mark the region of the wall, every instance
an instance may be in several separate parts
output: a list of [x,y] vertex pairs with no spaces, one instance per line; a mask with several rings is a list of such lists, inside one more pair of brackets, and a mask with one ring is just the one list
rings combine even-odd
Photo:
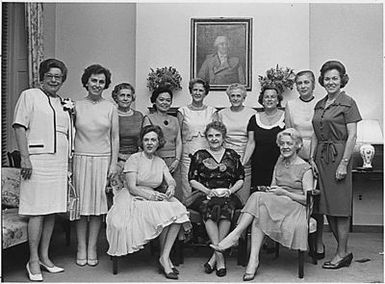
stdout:
[[112,73],[112,82],[110,88],[102,95],[109,98],[113,86],[123,81],[134,82],[136,76],[135,55],[136,5],[133,3],[111,3],[107,4],[97,3],[56,3],[54,8],[50,7],[47,10],[47,16],[46,21],[56,28],[53,34],[47,26],[47,35],[56,37],[54,41],[48,40],[45,48],[51,56],[54,56],[64,61],[69,69],[69,73],[67,79],[60,92],[63,96],[72,98],[76,100],[86,95],[86,91],[81,84],[80,79],[84,69],[91,64],[98,63],[110,69]]
[[[146,79],[151,67],[154,68],[172,65],[177,68],[183,79],[183,90],[177,92],[174,101],[174,106],[180,106],[188,104],[191,100],[188,91],[188,82],[190,78],[190,44],[191,18],[224,17],[253,17],[252,54],[252,89],[245,103],[250,106],[259,106],[257,99],[259,90],[258,75],[263,74],[269,68],[273,67],[278,63],[283,66],[288,66],[297,70],[309,67],[309,4],[272,4],[250,3],[211,3],[155,4],[143,3],[137,5],[136,70],[137,74],[136,83],[137,93],[140,94],[137,99],[137,108],[143,112],[150,105],[149,100],[150,93],[146,87]],[[224,91],[218,92],[212,91],[206,99],[207,103],[216,106],[229,106],[228,100]]]
[[[356,101],[360,110],[361,114],[364,119],[378,119],[383,127],[383,9],[382,4],[310,4],[310,68],[319,74],[320,68],[325,61],[332,59],[337,59],[341,61],[345,64],[350,80],[345,89]],[[324,97],[325,92],[318,83],[316,92]]]

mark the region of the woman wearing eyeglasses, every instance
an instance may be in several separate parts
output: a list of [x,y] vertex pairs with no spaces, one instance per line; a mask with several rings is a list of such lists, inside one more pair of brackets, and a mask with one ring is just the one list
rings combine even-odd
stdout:
[[49,247],[55,221],[55,213],[66,213],[68,159],[71,139],[71,122],[69,113],[64,110],[63,101],[57,93],[66,79],[67,69],[63,62],[56,59],[47,59],[40,64],[39,70],[40,88],[31,88],[22,92],[15,107],[13,126],[15,130],[16,140],[21,156],[21,176],[19,214],[28,217],[29,260],[26,267],[30,281],[43,281],[41,270],[43,268],[51,273],[63,272],[64,269],[55,265],[49,256]]

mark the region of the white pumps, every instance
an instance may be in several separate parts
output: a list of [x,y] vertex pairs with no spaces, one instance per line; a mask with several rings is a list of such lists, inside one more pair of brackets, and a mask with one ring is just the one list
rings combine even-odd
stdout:
[[41,273],[37,274],[32,274],[32,272],[30,270],[29,265],[29,261],[26,265],[26,268],[30,281],[35,281],[35,282],[39,281],[39,282],[43,281],[43,278]]
[[58,267],[54,265],[53,267],[49,267],[44,264],[40,261],[39,263],[41,267],[42,267],[47,271],[51,273],[57,273],[64,272],[64,268]]

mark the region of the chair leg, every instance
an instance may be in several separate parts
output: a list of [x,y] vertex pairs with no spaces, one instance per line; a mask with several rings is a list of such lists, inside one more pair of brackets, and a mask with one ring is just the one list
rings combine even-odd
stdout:
[[115,276],[118,272],[118,257],[116,256],[112,256],[113,272],[113,273]]
[[305,252],[300,250],[298,252],[298,277],[302,279],[304,276],[304,266]]
[[309,253],[312,258],[312,262],[315,266],[317,263],[317,257],[316,259],[315,255],[317,251],[317,232],[316,232],[309,234],[308,240],[309,244]]
[[174,246],[173,250],[174,260],[174,264],[177,266],[184,263],[183,248],[183,240],[176,240]]
[[247,232],[245,236],[244,234],[239,240],[238,249],[237,261],[237,265],[246,266],[247,247]]

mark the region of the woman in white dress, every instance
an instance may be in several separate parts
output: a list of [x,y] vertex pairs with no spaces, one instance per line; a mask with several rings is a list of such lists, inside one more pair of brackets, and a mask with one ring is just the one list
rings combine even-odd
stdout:
[[[234,83],[227,88],[226,93],[232,106],[218,111],[218,119],[223,122],[227,129],[227,132],[225,140],[225,147],[235,150],[240,156],[241,162],[245,152],[246,145],[248,141],[248,135],[247,126],[250,119],[256,112],[254,109],[244,106],[244,102],[247,94],[246,89],[242,84]],[[251,166],[249,161],[244,167],[245,175],[243,187],[236,193],[244,205],[250,195],[251,177]]]
[[[160,242],[160,253],[159,264],[167,279],[178,279],[179,272],[173,265],[170,258],[170,251],[182,225],[188,231],[191,227],[187,210],[174,196],[175,190],[175,183],[164,160],[156,155],[156,151],[163,146],[165,142],[161,128],[156,125],[148,125],[143,128],[140,135],[143,151],[131,155],[126,162],[123,170],[128,188],[118,189],[114,199],[114,203],[107,215],[107,225],[106,234],[109,245],[108,254],[114,256],[125,255],[143,249],[145,244],[159,236]],[[163,192],[159,187],[164,179],[168,187]],[[122,187],[123,183],[117,178],[113,179]]]
[[88,90],[88,95],[83,99],[76,102],[76,120],[75,149],[73,163],[74,185],[78,193],[80,201],[79,208],[81,218],[76,222],[77,236],[77,249],[76,264],[80,266],[96,266],[98,263],[97,252],[97,242],[103,215],[107,214],[107,199],[105,191],[108,179],[114,176],[117,172],[117,160],[119,148],[119,122],[117,109],[111,101],[105,100],[102,96],[103,91],[108,88],[111,82],[111,74],[109,70],[98,64],[94,64],[86,68],[81,79],[83,86]]
[[15,108],[13,126],[15,130],[16,140],[21,156],[21,176],[19,214],[29,217],[28,224],[29,258],[26,267],[30,281],[43,281],[40,266],[52,273],[61,272],[65,270],[54,265],[49,256],[49,247],[55,221],[55,213],[66,213],[67,182],[68,162],[71,138],[71,122],[69,113],[64,110],[61,99],[57,93],[66,79],[67,69],[63,62],[55,59],[47,59],[41,63],[39,68],[40,88],[27,89],[21,93]]
[[189,90],[193,101],[188,106],[182,107],[178,109],[177,117],[180,125],[182,137],[182,155],[181,172],[182,194],[183,194],[182,201],[187,207],[193,202],[189,198],[191,195],[192,190],[188,180],[188,173],[191,160],[189,156],[190,154],[194,154],[197,150],[207,148],[208,146],[204,133],[206,125],[210,122],[216,119],[216,110],[214,107],[204,104],[204,98],[208,95],[210,88],[209,84],[200,78],[190,80],[189,85]]

